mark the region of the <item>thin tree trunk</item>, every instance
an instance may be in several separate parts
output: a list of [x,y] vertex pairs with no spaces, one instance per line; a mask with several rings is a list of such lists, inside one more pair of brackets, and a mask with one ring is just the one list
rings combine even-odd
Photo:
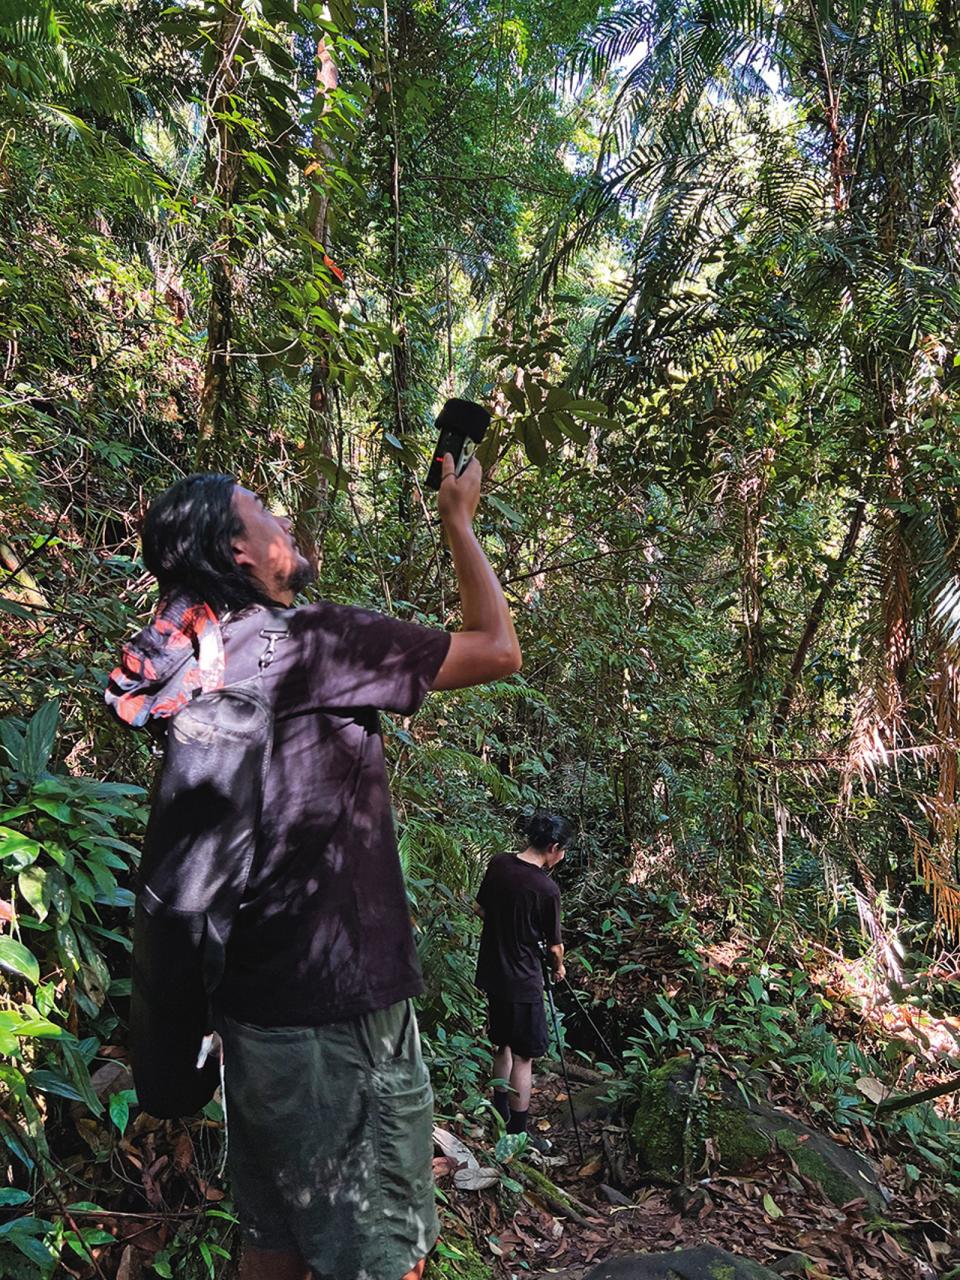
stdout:
[[[382,0],[383,47],[392,144],[389,178],[390,197],[393,217],[393,235],[390,285],[390,323],[396,339],[392,347],[394,430],[399,441],[406,443],[409,428],[408,411],[411,359],[407,328],[402,299],[406,292],[405,269],[402,248],[402,218],[400,188],[400,123],[395,97],[394,62],[403,64],[407,53],[407,11],[403,3],[399,5],[396,22],[398,38],[395,54],[391,46],[389,0]],[[405,598],[409,593],[412,580],[412,552],[416,534],[412,479],[407,469],[401,468],[397,508],[399,524],[409,532],[400,553],[401,561],[397,571],[398,592]]]
[[748,814],[756,810],[756,797],[751,791],[755,784],[747,762],[753,746],[753,734],[766,666],[766,640],[763,629],[763,581],[760,564],[760,540],[764,518],[769,464],[772,460],[772,452],[764,449],[749,458],[739,488],[742,516],[740,547],[741,558],[742,650],[744,669],[740,694],[742,750],[735,767],[734,783],[735,791],[734,832],[737,864],[741,871],[750,864],[753,846]]
[[[295,520],[296,535],[301,546],[319,570],[323,549],[316,540],[313,517],[317,508],[323,508],[328,500],[329,481],[322,462],[331,452],[330,334],[317,324],[314,331],[315,348],[311,368],[306,440],[307,468],[304,493]],[[332,107],[332,96],[339,84],[337,66],[324,35],[317,43],[316,95],[322,99],[322,110],[314,131],[313,150],[321,185],[312,195],[308,209],[307,222],[311,238],[321,245],[329,262],[329,215],[330,205],[328,168],[336,156],[325,135],[325,118]],[[332,297],[321,296],[320,302],[329,312],[332,308]],[[329,19],[329,10],[324,7],[324,17]]]
[[232,212],[241,169],[240,149],[229,119],[238,82],[237,52],[243,37],[245,20],[236,0],[224,0],[218,42],[218,57],[209,96],[211,111],[208,123],[209,146],[206,179],[221,209],[217,239],[211,249],[209,266],[210,292],[207,327],[207,342],[199,417],[198,465],[204,465],[209,461],[226,422],[231,364],[235,242]]
[[808,617],[807,622],[791,663],[773,719],[771,731],[771,740],[778,738],[785,728],[793,703],[798,683],[813,641],[822,622],[827,604],[855,548],[864,523],[866,501],[862,497],[855,505],[848,530],[841,551],[831,566]]

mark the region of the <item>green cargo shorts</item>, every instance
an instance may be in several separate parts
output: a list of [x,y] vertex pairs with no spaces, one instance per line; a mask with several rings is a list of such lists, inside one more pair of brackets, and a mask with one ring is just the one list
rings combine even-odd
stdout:
[[316,1027],[260,1027],[222,1018],[229,1169],[243,1233],[250,1244],[265,1250],[299,1252],[316,1276],[350,1280],[398,1280],[433,1248],[438,1232],[432,1173],[433,1098],[411,1001],[348,1021]]

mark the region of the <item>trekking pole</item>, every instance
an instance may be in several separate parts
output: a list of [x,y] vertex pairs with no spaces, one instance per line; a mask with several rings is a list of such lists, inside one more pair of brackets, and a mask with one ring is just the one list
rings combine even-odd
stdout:
[[572,996],[579,1012],[584,1016],[594,1032],[599,1042],[609,1056],[612,1062],[616,1062],[618,1057],[605,1039],[582,1002],[579,993],[570,983],[568,979],[564,978],[563,982]]
[[557,1012],[553,994],[553,975],[546,958],[546,947],[541,943],[541,949],[545,981],[545,989],[552,1018],[554,1029],[558,1055],[560,1059],[563,1077],[567,1092],[567,1097],[581,1165],[585,1162],[584,1152],[565,1060]]

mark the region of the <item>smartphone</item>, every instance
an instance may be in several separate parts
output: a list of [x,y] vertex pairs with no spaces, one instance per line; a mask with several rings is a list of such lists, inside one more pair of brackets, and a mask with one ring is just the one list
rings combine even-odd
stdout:
[[456,474],[460,474],[469,462],[478,445],[482,440],[492,416],[483,406],[464,399],[448,399],[437,417],[436,424],[439,430],[439,439],[434,450],[425,484],[432,489],[439,490],[442,478],[442,464],[444,455],[450,453],[454,460]]

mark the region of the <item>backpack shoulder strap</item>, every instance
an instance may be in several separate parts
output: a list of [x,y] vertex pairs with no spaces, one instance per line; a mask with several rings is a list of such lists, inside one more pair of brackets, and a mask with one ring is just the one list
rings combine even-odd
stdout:
[[264,625],[259,631],[259,636],[266,641],[266,645],[260,656],[258,665],[261,675],[272,663],[276,655],[278,643],[289,637],[289,611],[270,610]]

